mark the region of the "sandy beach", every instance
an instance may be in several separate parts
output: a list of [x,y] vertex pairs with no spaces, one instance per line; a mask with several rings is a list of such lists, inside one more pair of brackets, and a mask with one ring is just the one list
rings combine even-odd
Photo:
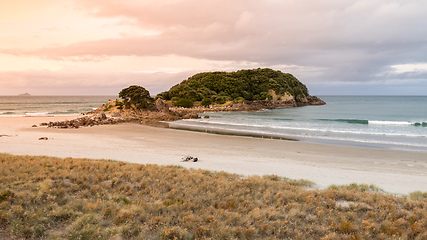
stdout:
[[[261,175],[274,174],[293,179],[305,179],[315,182],[318,188],[324,188],[332,184],[337,185],[355,183],[373,184],[390,193],[407,194],[414,191],[427,191],[427,153],[328,145],[282,140],[265,139],[248,137],[219,135],[163,128],[158,128],[137,124],[128,123],[115,125],[106,125],[75,129],[60,129],[41,127],[31,127],[43,122],[56,121],[76,118],[76,116],[60,117],[0,117],[0,152],[17,155],[42,155],[60,157],[107,159],[144,164],[177,165],[189,168],[223,171],[245,175]],[[181,158],[187,155],[191,155],[199,158],[198,162],[180,162]],[[44,136],[49,140],[38,140]]]

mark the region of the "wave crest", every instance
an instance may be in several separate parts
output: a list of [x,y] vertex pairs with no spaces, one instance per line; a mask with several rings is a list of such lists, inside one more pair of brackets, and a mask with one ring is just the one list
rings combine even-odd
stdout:
[[345,123],[354,124],[362,124],[381,125],[388,125],[393,126],[391,125],[398,126],[411,126],[409,125],[416,126],[427,127],[427,122],[420,122],[400,121],[384,121],[374,120],[354,119],[317,119],[315,120],[322,121],[341,122]]
[[357,119],[318,119],[316,120],[323,121],[328,121],[339,122],[343,122],[353,124],[369,124],[369,120]]

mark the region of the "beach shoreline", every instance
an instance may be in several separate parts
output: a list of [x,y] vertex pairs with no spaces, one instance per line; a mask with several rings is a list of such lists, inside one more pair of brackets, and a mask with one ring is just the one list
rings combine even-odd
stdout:
[[[427,153],[427,149],[422,147],[410,146],[404,146],[404,148],[399,148],[399,145],[388,143],[382,143],[368,142],[353,140],[332,139],[322,138],[318,138],[311,136],[291,136],[281,133],[272,133],[264,132],[248,131],[244,129],[232,129],[225,127],[218,127],[206,125],[200,125],[182,124],[182,121],[186,121],[181,119],[176,121],[170,122],[158,122],[164,124],[157,127],[163,127],[175,129],[188,131],[201,132],[213,134],[226,135],[250,137],[270,139],[292,141],[297,141],[327,145],[342,146],[369,148],[377,149],[392,150],[416,152],[422,152]],[[154,125],[150,125],[153,126],[158,126]]]
[[[257,175],[276,175],[293,179],[304,179],[312,181],[321,189],[333,184],[338,185],[354,183],[365,184],[373,184],[391,193],[406,194],[416,191],[427,191],[427,153],[395,150],[332,145],[241,136],[223,135],[148,126],[135,123],[124,123],[112,125],[103,125],[73,129],[62,129],[39,127],[41,122],[73,120],[75,116],[58,116],[54,117],[0,117],[0,152],[16,155],[42,155],[65,158],[70,157],[76,158],[107,159],[144,164],[177,165],[190,168],[230,172],[246,176]],[[199,162],[180,162],[181,158],[189,154],[199,158]],[[48,138],[40,141],[39,138]]]

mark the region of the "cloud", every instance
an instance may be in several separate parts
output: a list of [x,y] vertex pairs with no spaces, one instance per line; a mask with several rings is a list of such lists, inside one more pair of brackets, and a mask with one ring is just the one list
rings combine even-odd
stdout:
[[398,73],[409,73],[414,72],[418,73],[420,72],[427,73],[427,63],[419,63],[417,64],[403,64],[391,66],[397,74]]
[[117,95],[120,90],[131,85],[140,85],[145,87],[153,95],[169,89],[170,87],[196,73],[192,71],[172,73],[157,72],[153,73],[135,72],[117,72],[113,73],[109,72],[104,73],[94,72],[52,71],[43,70],[41,71],[6,71],[0,72],[0,95],[15,95],[26,92],[35,95],[113,95]]
[[18,56],[35,56],[47,59],[82,62],[102,62],[118,56],[155,57],[172,55],[191,58],[195,60],[228,61],[232,63],[249,62],[259,66],[291,65],[303,69],[316,69],[315,74],[302,72],[303,82],[363,82],[376,81],[385,77],[411,77],[407,75],[390,74],[391,66],[402,64],[423,63],[427,62],[427,35],[424,24],[427,20],[427,2],[420,0],[409,1],[369,0],[333,0],[321,1],[303,0],[299,1],[289,0],[278,1],[274,0],[259,1],[251,0],[206,0],[124,1],[76,0],[75,8],[95,18],[106,19],[121,19],[119,24],[128,25],[154,33],[149,35],[127,34],[120,34],[121,37],[89,41],[82,41],[66,45],[33,49],[2,49],[0,52]]

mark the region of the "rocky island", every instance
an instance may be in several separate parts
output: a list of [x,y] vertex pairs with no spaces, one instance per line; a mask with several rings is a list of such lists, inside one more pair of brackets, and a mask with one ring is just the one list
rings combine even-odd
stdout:
[[159,126],[160,122],[184,119],[198,118],[200,113],[206,112],[229,111],[256,111],[268,109],[305,106],[310,105],[322,105],[326,103],[318,98],[309,94],[306,86],[290,73],[284,73],[267,68],[248,70],[241,70],[234,72],[207,72],[197,74],[172,87],[167,91],[160,93],[156,97],[151,97],[149,92],[141,86],[130,86],[119,93],[120,100],[111,100],[85,116],[71,121],[43,123],[49,127],[74,128],[104,124],[110,124],[122,122],[138,122],[144,124]]

